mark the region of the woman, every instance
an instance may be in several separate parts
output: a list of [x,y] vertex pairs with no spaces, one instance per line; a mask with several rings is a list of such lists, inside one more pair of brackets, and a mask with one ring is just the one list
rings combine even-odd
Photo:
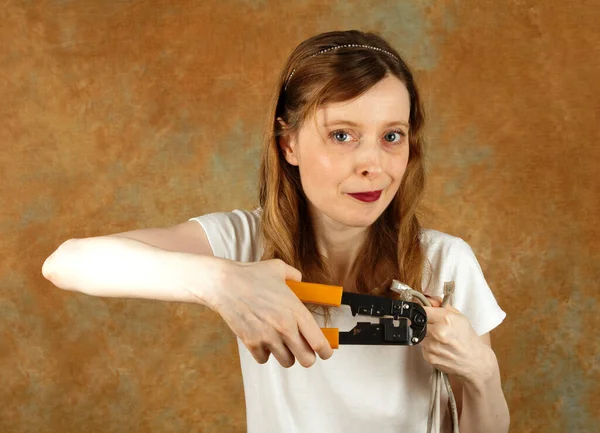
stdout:
[[[43,275],[60,288],[106,297],[130,297],[202,303],[219,313],[238,337],[246,400],[248,432],[258,432],[425,432],[427,422],[432,367],[448,373],[459,408],[461,433],[508,432],[509,415],[501,387],[498,365],[490,343],[489,331],[499,325],[505,317],[489,288],[470,247],[458,237],[422,228],[416,215],[424,189],[423,109],[410,69],[395,50],[378,35],[356,31],[322,33],[301,43],[290,57],[280,77],[262,157],[260,184],[260,207],[252,212],[239,210],[200,216],[173,227],[141,230],[64,242],[44,263]],[[310,312],[287,287],[286,279],[341,285],[347,291],[392,297],[389,287],[393,278],[431,296],[433,307],[426,307],[429,322],[427,338],[417,346],[345,346],[334,353],[319,328],[326,325],[350,330],[358,320],[343,308]],[[457,288],[452,305],[439,309],[443,282],[454,281]],[[447,430],[448,415],[437,421]]]

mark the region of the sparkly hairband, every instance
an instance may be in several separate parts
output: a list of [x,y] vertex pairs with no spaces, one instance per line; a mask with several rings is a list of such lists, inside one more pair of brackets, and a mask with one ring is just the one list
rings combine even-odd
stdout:
[[[398,60],[399,60],[397,56],[387,51],[377,47],[367,45],[357,44],[345,44],[324,49],[308,57],[311,58],[330,51],[335,50],[342,48],[365,48],[377,51],[382,52]],[[296,69],[294,68],[291,73],[285,84],[284,91],[288,89],[287,88],[291,79],[294,74]]]

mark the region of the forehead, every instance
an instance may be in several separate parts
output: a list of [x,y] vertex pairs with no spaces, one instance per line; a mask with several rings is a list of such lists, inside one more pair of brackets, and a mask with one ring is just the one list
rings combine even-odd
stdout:
[[398,78],[389,76],[383,79],[357,98],[347,101],[326,104],[318,108],[316,114],[318,125],[324,125],[332,122],[345,120],[361,124],[378,124],[394,122],[402,122],[408,124],[410,112],[410,97],[406,87]]

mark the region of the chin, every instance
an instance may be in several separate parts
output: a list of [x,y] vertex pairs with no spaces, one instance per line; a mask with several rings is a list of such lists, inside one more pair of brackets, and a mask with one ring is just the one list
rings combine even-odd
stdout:
[[364,210],[360,211],[351,210],[340,215],[335,219],[342,224],[349,227],[361,228],[365,228],[371,226],[379,217],[383,213],[383,209],[380,210],[372,209],[368,211]]
[[338,202],[334,200],[327,202],[319,203],[318,207],[309,201],[309,206],[313,215],[320,214],[335,222],[347,227],[360,228],[366,228],[370,226],[382,215],[386,208],[383,202],[373,203],[370,205],[364,206],[359,203]]

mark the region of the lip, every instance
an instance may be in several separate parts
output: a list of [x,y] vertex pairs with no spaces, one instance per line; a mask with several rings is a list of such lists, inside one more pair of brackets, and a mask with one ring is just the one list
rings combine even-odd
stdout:
[[348,193],[348,195],[360,201],[364,202],[368,202],[368,203],[376,201],[380,198],[382,191],[383,190],[378,190],[376,191],[363,192],[355,193]]

